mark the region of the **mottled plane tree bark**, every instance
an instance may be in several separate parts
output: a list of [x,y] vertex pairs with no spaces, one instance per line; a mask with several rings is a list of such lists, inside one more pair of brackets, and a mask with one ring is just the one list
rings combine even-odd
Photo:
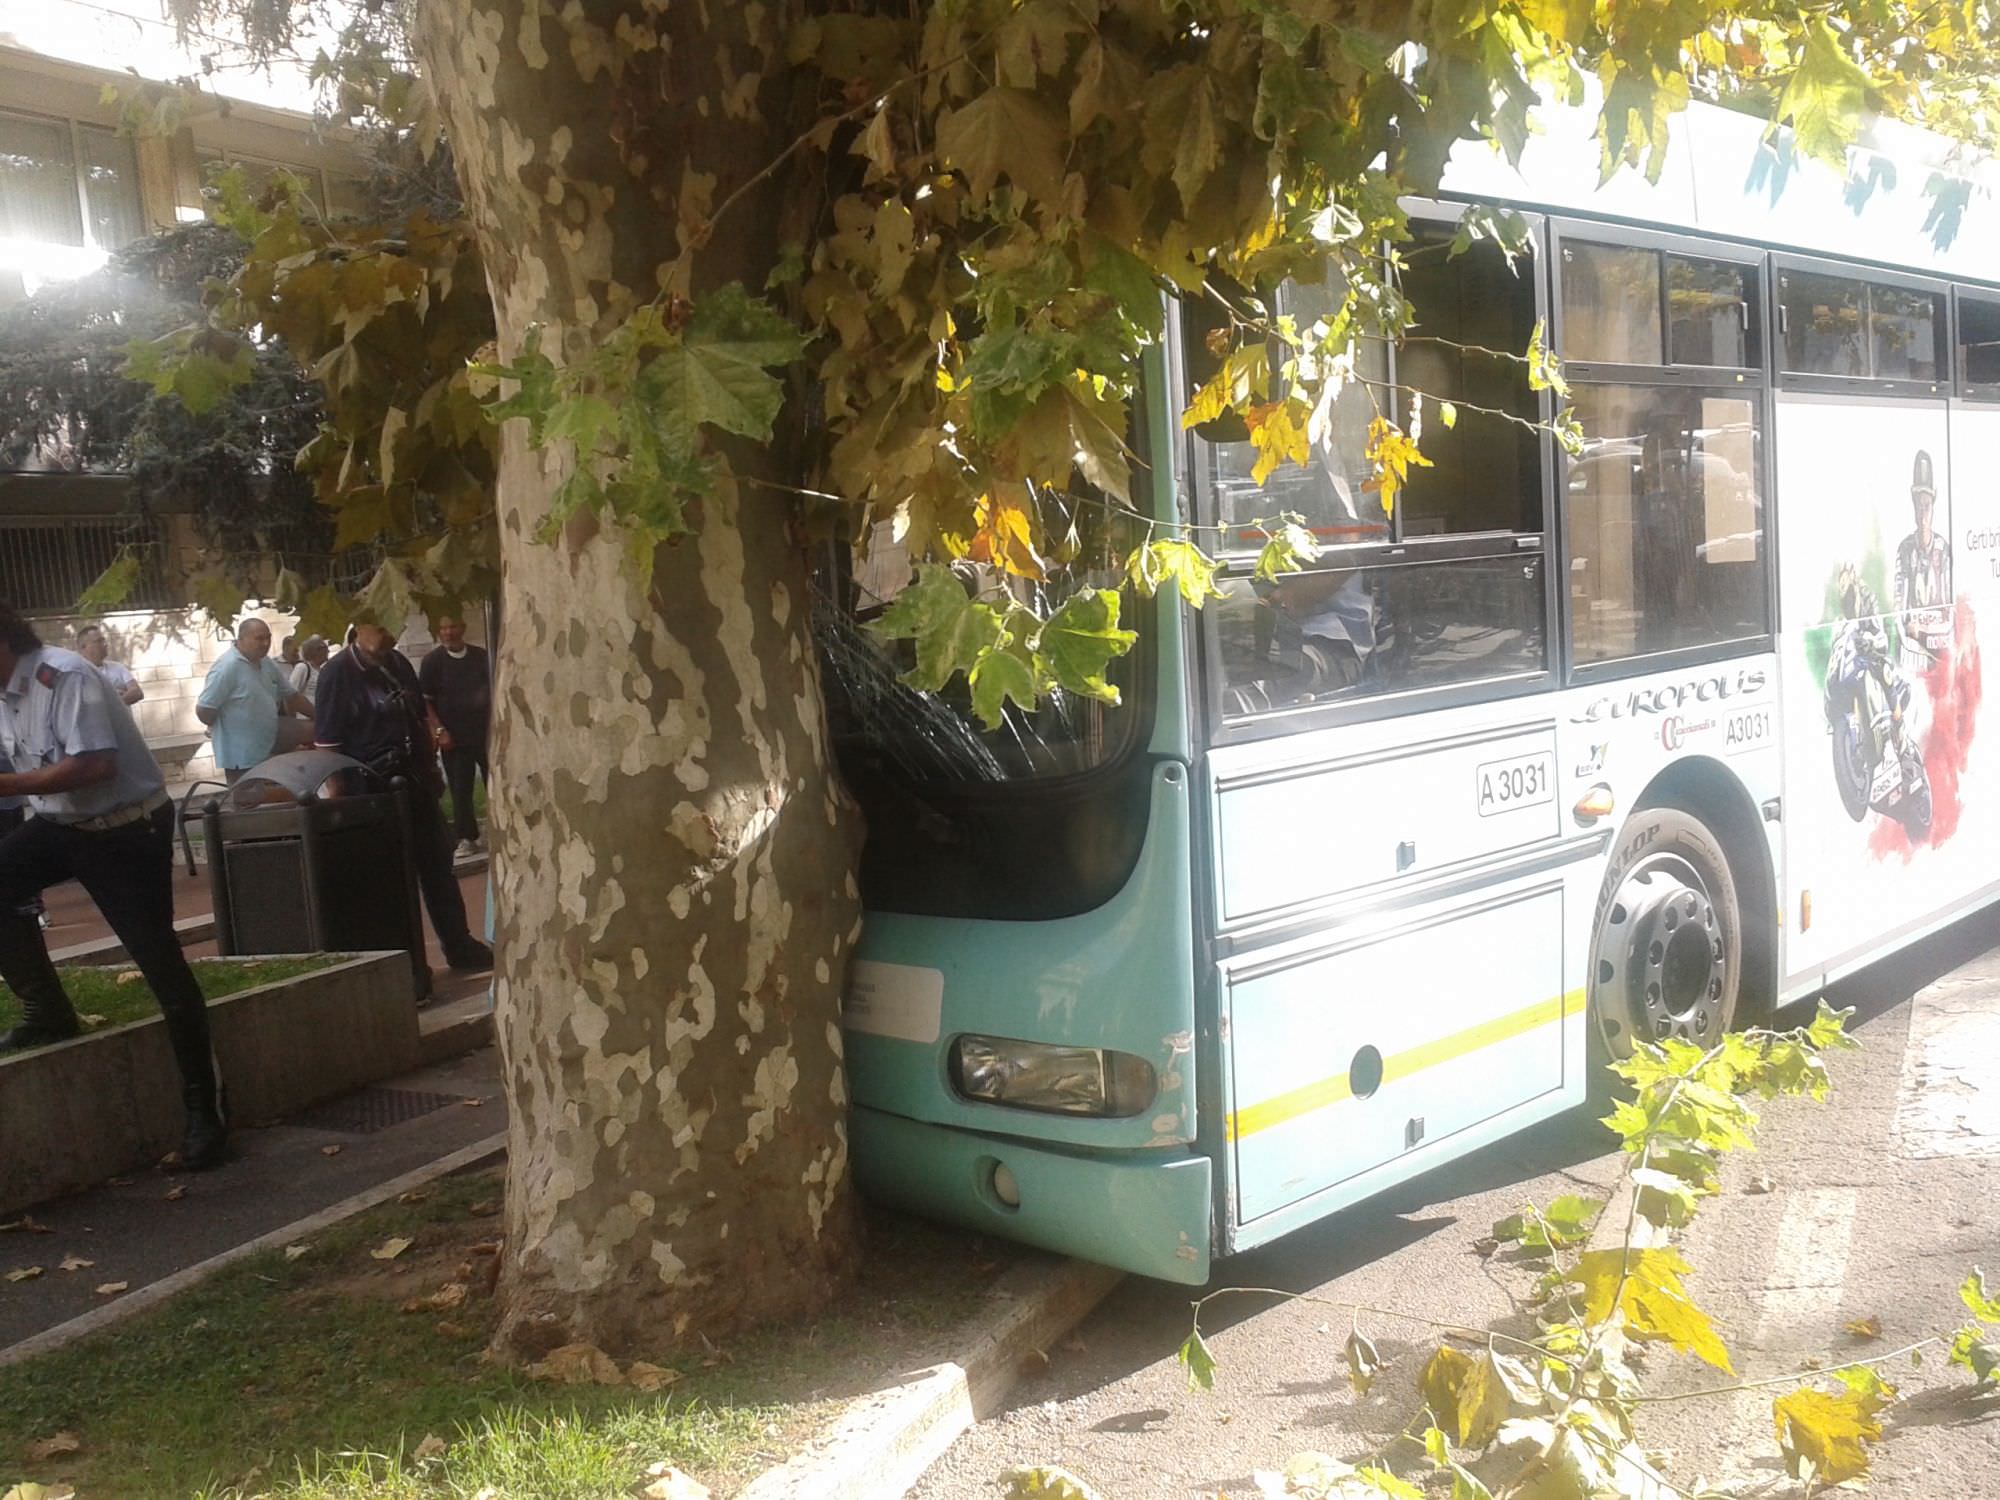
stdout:
[[[516,421],[503,432],[498,492],[505,622],[498,658],[494,796],[497,1021],[509,1096],[507,1338],[522,1355],[572,1338],[623,1351],[653,1345],[690,1324],[708,1332],[821,1306],[855,1255],[856,1219],[849,1188],[837,988],[858,929],[858,816],[830,767],[801,549],[788,505],[753,488],[758,477],[787,473],[786,441],[732,451],[733,478],[700,507],[693,536],[658,549],[648,587],[638,583],[619,536],[576,521],[552,547],[533,539],[568,457],[529,447]],[[583,351],[673,280],[691,298],[724,281],[763,285],[795,185],[779,167],[784,110],[756,85],[782,6],[424,0],[417,11],[420,55],[438,97],[490,282],[503,359],[538,325],[545,350]],[[742,194],[693,256],[680,234],[730,193]]]

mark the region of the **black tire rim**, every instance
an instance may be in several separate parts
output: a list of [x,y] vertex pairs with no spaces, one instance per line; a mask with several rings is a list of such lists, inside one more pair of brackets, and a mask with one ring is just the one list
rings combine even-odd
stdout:
[[1672,852],[1650,854],[1624,874],[1602,918],[1595,946],[1595,1015],[1607,1046],[1614,1057],[1629,1056],[1636,1040],[1659,1041],[1673,1037],[1707,1048],[1726,1029],[1729,982],[1726,936],[1708,881],[1692,861]]

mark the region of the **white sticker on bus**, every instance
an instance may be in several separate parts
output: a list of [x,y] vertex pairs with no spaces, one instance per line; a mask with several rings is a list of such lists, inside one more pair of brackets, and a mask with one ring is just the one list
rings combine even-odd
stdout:
[[842,1010],[842,1026],[849,1031],[926,1044],[936,1044],[941,1032],[943,973],[936,968],[866,960],[855,960],[850,964],[849,983]]
[[1555,796],[1553,755],[1546,751],[1478,765],[1476,776],[1477,809],[1481,816],[1488,816],[1551,802]]

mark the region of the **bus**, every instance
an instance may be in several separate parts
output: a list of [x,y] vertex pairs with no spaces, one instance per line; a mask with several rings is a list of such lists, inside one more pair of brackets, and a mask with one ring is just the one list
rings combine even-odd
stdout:
[[[1991,901],[2000,889],[2000,724],[1984,727],[1980,626],[2000,612],[2000,231],[1986,194],[1952,183],[1942,141],[1884,126],[1841,175],[1797,158],[1755,118],[1697,104],[1680,117],[1658,182],[1624,173],[1600,188],[1590,112],[1548,109],[1518,168],[1479,146],[1457,151],[1438,200],[1414,206],[1402,282],[1420,318],[1413,337],[1372,353],[1372,377],[1525,419],[1435,422],[1392,516],[1366,488],[1366,403],[1343,402],[1313,462],[1256,483],[1242,434],[1181,429],[1203,348],[1198,330],[1170,329],[1139,424],[1152,517],[1221,539],[1220,598],[1152,600],[1116,706],[1058,698],[986,734],[949,700],[904,688],[862,622],[910,576],[892,546],[863,556],[824,607],[829,712],[844,773],[868,813],[864,929],[843,1011],[852,1168],[866,1194],[909,1210],[1169,1281],[1203,1284],[1213,1265],[1584,1101],[1606,1061],[1643,1037],[1710,1042]],[[1522,351],[1539,323],[1559,355],[1584,441],[1573,455],[1552,439],[1556,397],[1484,350]],[[1294,511],[1328,544],[1303,573],[1258,580],[1259,519]],[[1471,204],[1505,205],[1527,223],[1533,254],[1442,253]],[[1330,291],[1301,282],[1280,295],[1305,324]],[[1092,533],[1081,507],[1078,577],[1090,578]]]

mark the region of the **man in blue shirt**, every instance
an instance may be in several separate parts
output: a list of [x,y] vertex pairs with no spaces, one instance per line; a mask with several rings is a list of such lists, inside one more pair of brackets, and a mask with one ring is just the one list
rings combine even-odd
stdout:
[[310,740],[309,726],[298,721],[312,719],[313,704],[292,688],[283,670],[270,657],[272,638],[268,624],[253,617],[240,622],[235,643],[213,663],[196,704],[196,716],[211,729],[214,758],[226,781],[232,785],[247,771],[280,750],[294,749]]
[[182,1078],[188,1122],[181,1153],[183,1165],[198,1171],[221,1160],[225,1139],[205,1002],[173,928],[173,816],[163,777],[128,709],[85,657],[44,644],[11,606],[0,604],[0,799],[24,798],[34,815],[0,837],[0,976],[21,1002],[25,1020],[0,1036],[0,1053],[53,1043],[78,1035],[79,1024],[27,902],[51,885],[74,878],[84,886],[154,992]]

